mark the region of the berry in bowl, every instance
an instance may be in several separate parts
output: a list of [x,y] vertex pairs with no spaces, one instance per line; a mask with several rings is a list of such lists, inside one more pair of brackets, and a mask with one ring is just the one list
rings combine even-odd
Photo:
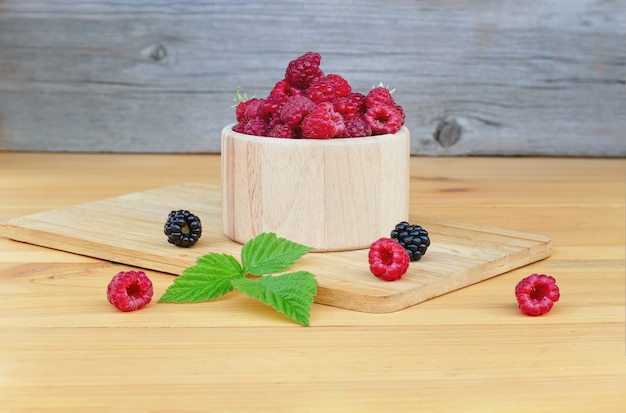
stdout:
[[279,236],[314,248],[318,251],[338,251],[368,248],[372,241],[383,236],[397,223],[408,219],[410,135],[404,124],[404,110],[394,100],[390,90],[382,86],[375,87],[366,93],[355,92],[342,76],[335,74],[324,74],[320,67],[321,55],[309,52],[288,63],[284,78],[277,82],[266,98],[241,98],[236,107],[236,122],[222,129],[222,218],[224,235],[242,244],[263,232],[274,232]]

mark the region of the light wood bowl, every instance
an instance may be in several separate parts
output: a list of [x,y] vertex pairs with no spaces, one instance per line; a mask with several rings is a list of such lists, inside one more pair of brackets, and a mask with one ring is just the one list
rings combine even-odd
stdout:
[[263,232],[274,232],[279,236],[314,248],[318,251],[340,251],[367,248],[378,238],[388,235],[396,224],[409,218],[409,176],[410,134],[406,126],[395,134],[358,138],[321,140],[309,139],[284,139],[252,136],[234,132],[229,124],[222,131],[221,152],[222,210],[223,230],[225,235],[236,242],[243,243]]

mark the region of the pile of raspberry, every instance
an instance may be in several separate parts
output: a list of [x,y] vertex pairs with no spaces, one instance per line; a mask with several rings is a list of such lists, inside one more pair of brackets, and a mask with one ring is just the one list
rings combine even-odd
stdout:
[[232,129],[237,132],[257,136],[264,136],[280,138],[303,138],[316,139],[349,138],[396,133],[404,124],[405,117],[403,108],[395,102],[389,90],[384,86],[375,87],[365,94],[352,91],[350,84],[339,74],[326,74],[320,69],[321,55],[314,52],[309,52],[288,63],[284,78],[277,82],[266,98],[253,98],[240,101],[236,107],[236,124]]

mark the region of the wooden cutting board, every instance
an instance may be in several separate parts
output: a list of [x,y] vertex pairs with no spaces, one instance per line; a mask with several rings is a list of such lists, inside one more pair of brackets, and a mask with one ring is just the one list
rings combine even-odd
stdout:
[[[241,245],[225,237],[222,231],[220,187],[206,184],[190,183],[145,191],[16,218],[0,223],[0,230],[6,238],[137,267],[178,275],[186,268],[195,264],[197,257],[213,252],[232,254],[239,259]],[[487,227],[450,222],[424,217],[411,217],[411,221],[422,226],[430,232],[431,245],[426,254],[420,261],[411,263],[409,270],[401,280],[390,282],[381,281],[370,274],[367,259],[368,249],[340,252],[313,252],[303,257],[290,270],[305,270],[314,273],[319,284],[315,302],[348,309],[373,313],[383,313],[397,311],[548,257],[551,253],[551,240],[545,236]],[[204,233],[195,247],[184,249],[169,244],[163,232],[163,225],[169,212],[178,209],[188,209],[201,217]]]

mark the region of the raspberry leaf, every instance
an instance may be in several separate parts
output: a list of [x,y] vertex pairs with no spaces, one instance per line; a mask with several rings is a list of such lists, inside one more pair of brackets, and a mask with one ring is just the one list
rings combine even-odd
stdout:
[[243,246],[241,255],[244,274],[247,273],[258,276],[272,274],[286,270],[305,254],[313,250],[313,248],[302,245],[283,238],[279,238],[273,233],[262,233],[249,241]]
[[244,273],[238,261],[230,255],[226,254],[211,253],[199,258],[195,265],[184,270],[182,274],[174,279],[174,283],[169,287],[158,302],[198,302],[212,300],[226,294],[234,289],[231,280],[243,277]]
[[266,276],[261,278],[257,281],[247,278],[239,278],[231,280],[232,285],[239,291],[272,307],[277,311],[304,326],[309,326],[310,311],[313,303],[313,298],[316,294],[318,285],[313,274],[305,271],[298,271],[300,272],[288,273],[277,276]]

